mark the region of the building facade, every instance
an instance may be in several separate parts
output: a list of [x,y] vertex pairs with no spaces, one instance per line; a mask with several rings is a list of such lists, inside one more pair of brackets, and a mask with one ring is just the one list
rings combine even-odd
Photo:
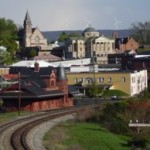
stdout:
[[[38,63],[35,62],[34,67],[35,68],[24,67],[14,68],[16,69],[12,70],[13,75],[15,75],[16,75],[16,79],[17,83],[15,82],[8,86],[10,87],[3,88],[1,92],[0,98],[3,102],[3,107],[4,107],[6,111],[17,111],[18,109],[22,110],[31,111],[36,111],[52,109],[58,109],[60,108],[73,106],[73,99],[71,93],[69,93],[68,88],[68,80],[64,69],[62,66],[58,66],[58,67],[54,69],[53,67],[40,68]],[[20,106],[18,106],[18,101],[20,101]],[[10,74],[9,74],[10,77],[12,75]],[[8,74],[7,77],[8,78]],[[13,77],[14,80],[14,76]]]
[[136,57],[129,57],[125,59],[126,58],[122,59],[121,63],[122,67],[122,69],[126,70],[124,69],[129,70],[135,70],[140,71],[138,70],[146,69],[148,73],[148,85],[150,85],[150,56],[148,55],[142,56],[142,55],[138,57],[138,55],[134,56]]
[[116,38],[115,41],[115,48],[118,54],[119,53],[124,53],[125,51],[134,50],[134,51],[138,49],[139,46],[138,41],[137,43],[133,37],[128,37],[126,38]]
[[32,28],[32,24],[28,11],[27,11],[24,21],[24,47],[40,47],[42,49],[45,47],[47,47],[47,39],[45,39],[40,30],[36,27],[37,28]]
[[[32,22],[30,18],[30,16],[27,10],[25,17],[23,25],[23,29],[18,33],[19,35],[20,46],[23,48],[24,52],[23,56],[24,55],[28,55],[26,53],[32,49],[35,49],[37,51],[37,55],[42,56],[48,56],[53,48],[54,48],[54,44],[53,46],[48,44],[48,42],[46,38],[44,37],[42,33],[38,27],[32,27]],[[58,46],[56,45],[55,45],[56,47]]]
[[106,71],[92,72],[87,72],[83,70],[81,71],[83,72],[68,72],[67,74],[68,80],[68,84],[70,85],[74,85],[78,83],[82,82],[82,86],[86,86],[92,84],[93,81],[97,81],[95,82],[99,85],[105,86],[110,88],[108,89],[113,89],[120,90],[126,93],[130,96],[132,96],[138,94],[143,91],[147,88],[147,70],[135,71],[134,72],[128,71],[110,71],[104,70]]
[[76,58],[95,57],[97,61],[97,63],[103,64],[107,64],[107,55],[115,53],[115,40],[113,39],[107,38],[102,35],[100,35],[100,33],[93,28],[91,27],[87,27],[83,32],[81,37],[77,37],[68,39],[65,46],[66,47],[65,52],[65,56],[69,58]]

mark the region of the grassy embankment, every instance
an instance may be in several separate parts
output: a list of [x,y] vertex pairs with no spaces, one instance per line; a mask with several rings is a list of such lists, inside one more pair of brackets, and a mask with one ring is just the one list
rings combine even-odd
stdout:
[[21,110],[20,115],[19,117],[18,112],[10,112],[4,113],[0,113],[0,124],[10,121],[11,121],[20,117],[24,117],[32,114],[34,113],[22,111]]
[[126,136],[125,136],[114,134],[102,127],[98,124],[90,123],[85,123],[81,122],[79,123],[64,123],[56,127],[52,130],[51,130],[45,135],[44,140],[44,144],[47,150],[54,149],[61,150],[70,149],[86,150],[129,150],[129,147],[125,146],[127,144],[127,140],[129,140],[130,139]]

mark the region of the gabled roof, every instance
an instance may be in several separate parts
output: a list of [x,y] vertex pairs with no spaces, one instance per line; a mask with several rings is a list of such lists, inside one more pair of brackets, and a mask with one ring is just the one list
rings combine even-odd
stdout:
[[38,32],[38,36],[40,36],[41,40],[43,38],[44,40],[44,37],[42,33],[37,26],[36,28],[32,28],[32,34],[31,38],[35,36],[37,36],[37,32]]
[[39,68],[39,71],[37,72],[35,72],[33,68],[23,67],[24,68],[20,67],[22,68],[15,68],[13,71],[13,67],[11,70],[10,68],[11,72],[9,73],[14,74],[17,76],[18,79],[18,71],[19,73],[20,71],[21,79],[34,81],[41,85],[43,87],[47,86],[43,83],[44,78],[45,79],[48,79],[54,68],[52,67]]
[[18,75],[14,74],[4,74],[6,75],[2,75],[2,78],[6,80],[11,80],[19,78],[18,77]]
[[116,38],[115,41],[115,48],[118,48],[119,50],[120,44],[126,44],[128,42],[128,38]]
[[[51,97],[58,96],[62,96],[65,94],[60,90],[53,90],[47,91],[42,88],[37,82],[32,81],[28,79],[28,80],[21,79],[20,82],[21,96],[22,100],[24,98],[38,98]],[[17,84],[14,84],[10,87],[3,90],[3,92],[1,92],[0,97],[0,98],[4,98],[11,99],[18,98],[19,92],[19,83],[15,83]]]

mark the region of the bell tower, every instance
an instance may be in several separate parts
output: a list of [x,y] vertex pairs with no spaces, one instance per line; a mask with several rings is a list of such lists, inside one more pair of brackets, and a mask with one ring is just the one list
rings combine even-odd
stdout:
[[25,47],[30,47],[30,38],[32,34],[32,23],[28,12],[27,10],[26,15],[24,21],[24,38],[25,42],[24,40],[25,44]]

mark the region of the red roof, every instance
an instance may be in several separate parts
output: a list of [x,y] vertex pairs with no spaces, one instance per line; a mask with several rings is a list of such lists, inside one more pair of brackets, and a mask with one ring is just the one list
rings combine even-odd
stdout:
[[10,80],[17,79],[18,78],[18,74],[6,74],[2,76],[5,80]]

